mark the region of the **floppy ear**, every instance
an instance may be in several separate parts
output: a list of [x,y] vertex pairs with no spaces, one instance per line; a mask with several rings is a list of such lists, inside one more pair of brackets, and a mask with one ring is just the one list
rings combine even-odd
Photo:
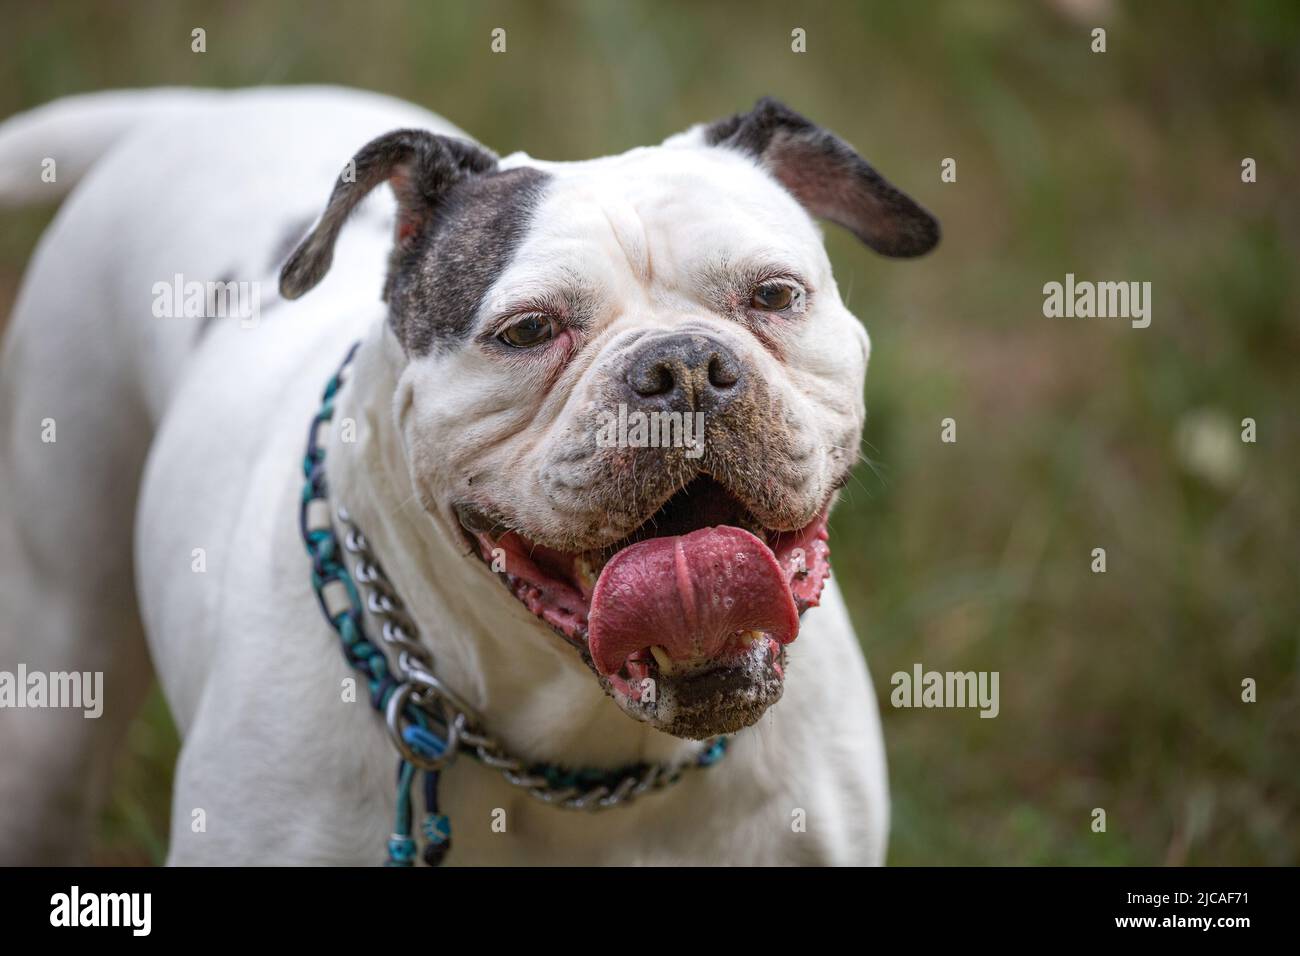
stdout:
[[335,185],[320,220],[283,266],[280,276],[280,293],[287,299],[296,299],[314,287],[329,269],[337,236],[350,213],[373,188],[388,180],[398,201],[399,212],[395,241],[398,252],[413,243],[426,229],[446,191],[458,181],[493,170],[499,162],[495,154],[473,143],[420,130],[396,130],[372,140],[355,155]]
[[892,257],[916,257],[930,251],[940,239],[940,226],[932,215],[888,182],[843,140],[772,98],[761,98],[752,111],[714,122],[703,129],[706,144],[735,149],[755,157],[812,214],[846,227],[875,252]]

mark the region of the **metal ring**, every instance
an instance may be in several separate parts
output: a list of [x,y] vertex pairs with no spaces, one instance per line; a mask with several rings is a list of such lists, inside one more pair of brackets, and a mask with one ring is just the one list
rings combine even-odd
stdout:
[[[412,683],[402,683],[393,693],[388,702],[385,715],[385,722],[390,736],[402,757],[418,769],[429,771],[441,770],[450,764],[458,754],[460,730],[464,720],[463,715],[448,713],[446,701],[440,697],[436,698],[436,705],[441,712],[441,717],[447,728],[444,751],[441,757],[432,758],[416,753],[404,739],[401,724],[405,709],[416,689]],[[427,703],[421,699],[420,704]]]

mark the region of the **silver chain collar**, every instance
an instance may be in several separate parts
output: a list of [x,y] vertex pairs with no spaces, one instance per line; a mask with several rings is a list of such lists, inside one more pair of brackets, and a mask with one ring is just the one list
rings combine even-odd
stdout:
[[[339,507],[335,514],[344,531],[341,544],[354,561],[352,569],[354,582],[366,593],[364,608],[380,623],[379,634],[398,685],[386,704],[385,719],[389,734],[403,758],[422,771],[438,771],[449,765],[463,748],[470,748],[481,763],[499,771],[507,782],[546,804],[566,809],[594,811],[624,805],[645,794],[662,790],[678,782],[685,770],[702,765],[699,758],[671,767],[649,762],[629,772],[616,786],[558,786],[544,776],[530,772],[527,764],[509,755],[499,742],[485,731],[482,717],[461,697],[435,676],[432,651],[420,641],[418,628],[374,555],[365,536],[359,531],[345,508]],[[405,715],[408,703],[414,703],[439,716],[447,727],[446,750],[436,759],[416,753],[403,737],[408,721]]]

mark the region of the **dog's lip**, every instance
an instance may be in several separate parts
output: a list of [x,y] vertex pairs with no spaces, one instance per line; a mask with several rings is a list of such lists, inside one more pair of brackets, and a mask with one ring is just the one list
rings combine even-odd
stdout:
[[464,530],[473,536],[482,533],[491,533],[497,528],[505,526],[502,519],[493,517],[484,509],[466,502],[459,502],[453,505],[453,510],[459,523]]

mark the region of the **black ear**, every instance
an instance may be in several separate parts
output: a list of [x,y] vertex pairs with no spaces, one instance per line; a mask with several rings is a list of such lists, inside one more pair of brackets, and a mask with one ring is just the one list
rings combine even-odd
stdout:
[[940,226],[932,215],[884,179],[848,143],[772,98],[762,98],[750,112],[714,122],[703,129],[706,144],[732,148],[753,156],[813,214],[848,228],[865,244],[880,254],[893,257],[915,257],[930,251],[940,240]]
[[350,213],[373,188],[387,180],[391,185],[400,207],[395,241],[399,248],[409,244],[426,228],[446,191],[458,181],[493,170],[499,161],[493,153],[473,143],[420,130],[397,130],[374,139],[358,152],[337,180],[320,220],[283,266],[280,276],[280,293],[286,299],[295,299],[313,288],[330,268],[336,238]]

